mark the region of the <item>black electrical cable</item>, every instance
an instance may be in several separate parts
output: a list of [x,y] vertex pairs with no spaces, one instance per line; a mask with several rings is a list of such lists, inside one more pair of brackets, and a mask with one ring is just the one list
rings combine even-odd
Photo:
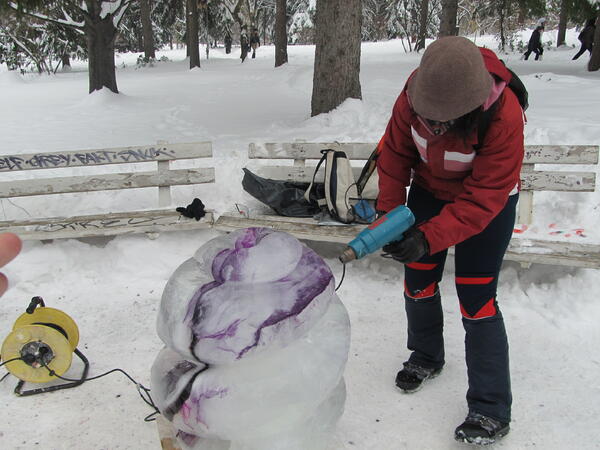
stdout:
[[[126,372],[122,369],[116,368],[99,375],[85,379],[84,382],[99,379],[112,373],[119,372],[125,375],[131,382],[135,384],[139,395],[145,403],[155,410],[154,412],[144,418],[144,421],[149,422],[155,420],[152,416],[160,413],[159,409],[156,406],[150,394],[150,390],[135,380]],[[79,380],[70,379],[59,375],[53,370],[47,366],[47,364],[42,360],[39,362],[48,370],[50,375],[65,381],[74,382]],[[144,397],[144,392],[148,398]]]
[[340,287],[344,279],[346,270],[346,265],[347,264],[343,263],[343,268],[342,275],[340,281],[338,285],[335,289],[336,292]]
[[1,363],[0,362],[0,367],[11,362],[21,360],[23,359],[21,357],[17,357],[5,361]]

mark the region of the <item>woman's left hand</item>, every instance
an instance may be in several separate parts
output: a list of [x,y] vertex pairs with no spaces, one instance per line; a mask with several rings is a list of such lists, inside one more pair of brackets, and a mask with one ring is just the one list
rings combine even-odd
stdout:
[[416,227],[412,227],[404,233],[404,238],[400,241],[394,241],[384,246],[383,251],[391,256],[395,260],[405,264],[408,264],[417,261],[429,253],[429,245],[423,232]]

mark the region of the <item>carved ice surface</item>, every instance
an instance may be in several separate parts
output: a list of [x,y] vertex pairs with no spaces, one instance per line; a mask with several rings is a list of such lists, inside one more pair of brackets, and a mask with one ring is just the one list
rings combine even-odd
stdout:
[[215,450],[314,450],[325,448],[328,436],[344,410],[345,386],[342,377],[349,349],[350,327],[347,312],[334,291],[334,278],[327,264],[313,251],[289,234],[261,228],[249,228],[216,238],[206,243],[174,272],[164,289],[158,319],[158,333],[166,346],[158,355],[152,369],[152,392],[161,413],[179,430],[178,437],[184,448]]

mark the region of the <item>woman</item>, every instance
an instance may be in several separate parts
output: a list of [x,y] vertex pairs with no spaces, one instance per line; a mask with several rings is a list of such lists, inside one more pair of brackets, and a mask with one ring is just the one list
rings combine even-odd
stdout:
[[[378,172],[380,178],[377,210],[386,212],[405,202],[415,215],[417,225],[406,232],[403,240],[383,247],[394,259],[405,264],[405,306],[408,324],[408,348],[412,353],[395,379],[397,386],[405,392],[415,392],[423,382],[440,374],[444,365],[443,318],[439,288],[448,248],[455,245],[455,282],[466,334],[465,345],[469,383],[467,398],[469,411],[466,419],[455,431],[455,439],[472,443],[490,443],[509,432],[511,398],[507,337],[496,297],[499,271],[513,230],[524,148],[523,139],[524,116],[516,95],[506,86],[512,75],[492,51],[477,47],[464,37],[446,37],[433,42],[424,52],[420,66],[410,77],[394,106],[391,118],[379,145]],[[494,114],[482,142],[478,142],[478,122],[485,110]],[[407,202],[406,189],[410,184]]]

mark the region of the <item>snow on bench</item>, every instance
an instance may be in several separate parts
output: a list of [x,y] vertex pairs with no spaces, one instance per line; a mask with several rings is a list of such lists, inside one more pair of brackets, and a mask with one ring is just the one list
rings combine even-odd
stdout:
[[[536,191],[594,192],[595,188],[595,172],[571,170],[571,167],[597,165],[599,146],[576,146],[526,145],[525,157],[521,174],[522,188],[519,201],[517,223],[522,224],[531,224],[533,220],[533,196]],[[312,178],[315,164],[321,158],[321,149],[330,148],[344,151],[350,160],[360,162],[354,169],[356,180],[363,166],[377,143],[315,143],[295,142],[291,143],[250,143],[248,151],[249,160],[270,160],[268,164],[259,166],[258,175],[272,179],[309,182]],[[526,264],[537,263],[600,268],[600,245],[523,237],[514,233],[505,258]],[[320,225],[312,218],[292,218],[269,214],[251,214],[249,218],[236,213],[227,213],[220,216],[214,225],[217,229],[228,231],[251,226],[269,227],[288,232],[302,239],[348,243],[365,225],[338,226],[334,225]],[[541,167],[548,164],[568,166],[568,170],[546,170]]]
[[170,169],[170,161],[212,157],[212,144],[207,142],[170,144],[161,142],[153,145],[62,152],[9,155],[0,156],[0,172],[42,171],[52,169],[156,162],[156,168],[151,171],[132,171],[121,173],[112,173],[42,178],[36,177],[0,182],[0,199],[34,196],[47,196],[49,202],[61,200],[49,194],[77,193],[138,188],[158,188],[158,209],[114,213],[106,212],[90,215],[32,218],[25,220],[0,221],[0,232],[13,232],[25,240],[90,237],[137,233],[156,233],[169,230],[185,230],[213,226],[213,212],[207,212],[205,217],[198,221],[181,216],[171,204],[171,186],[215,182],[214,168]]

